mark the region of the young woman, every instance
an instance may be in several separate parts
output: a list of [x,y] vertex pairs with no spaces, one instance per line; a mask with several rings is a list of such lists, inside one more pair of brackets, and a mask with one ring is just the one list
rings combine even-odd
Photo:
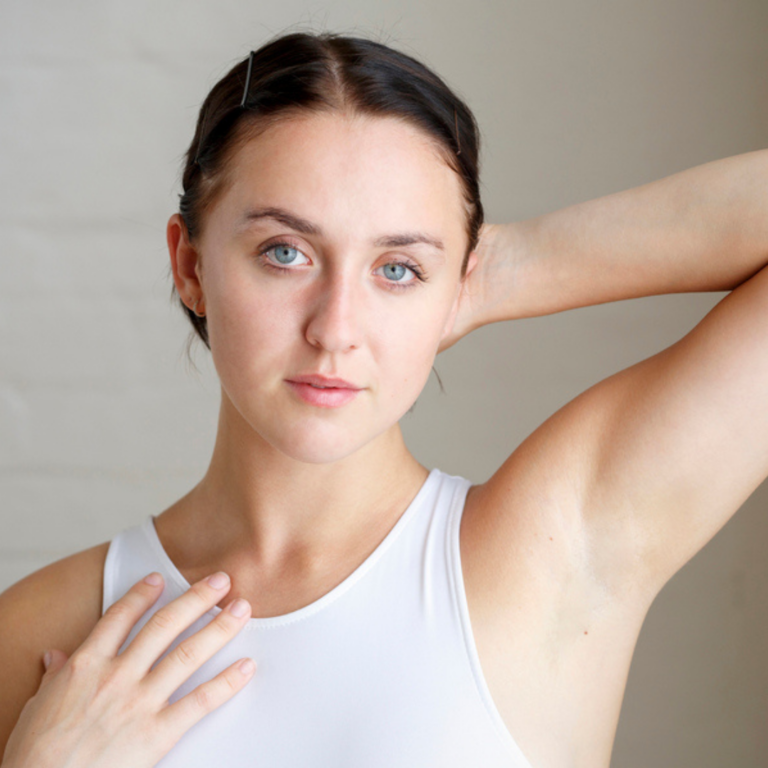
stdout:
[[[756,152],[713,162],[655,182],[524,222],[484,226],[478,187],[478,138],[472,114],[438,77],[411,58],[372,41],[331,35],[290,34],[272,41],[233,68],[205,99],[184,169],[180,211],[166,230],[175,288],[195,331],[210,350],[222,386],[219,427],[210,467],[198,485],[168,509],[99,546],[55,563],[14,585],[0,597],[1,656],[4,679],[0,721],[4,768],[183,766],[510,766],[532,768],[607,768],[633,649],[647,610],[667,580],[715,534],[768,474],[768,275],[767,152]],[[482,486],[419,464],[404,444],[399,422],[425,386],[436,354],[481,325],[649,294],[732,290],[689,334],[672,346],[592,387],[546,420]]]

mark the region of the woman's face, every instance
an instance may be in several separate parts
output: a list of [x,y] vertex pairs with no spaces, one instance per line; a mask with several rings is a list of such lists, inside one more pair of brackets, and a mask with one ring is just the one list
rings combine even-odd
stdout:
[[[391,118],[356,118],[334,113],[304,116],[280,122],[244,146],[233,161],[233,182],[211,211],[197,249],[201,263],[201,287],[213,360],[221,381],[226,406],[273,447],[303,462],[324,463],[345,457],[395,425],[415,401],[427,381],[441,339],[451,328],[461,286],[460,267],[467,242],[466,223],[459,180],[417,129]],[[304,399],[319,391],[289,383],[297,377],[312,374],[341,378],[360,389],[344,404],[331,407]]]

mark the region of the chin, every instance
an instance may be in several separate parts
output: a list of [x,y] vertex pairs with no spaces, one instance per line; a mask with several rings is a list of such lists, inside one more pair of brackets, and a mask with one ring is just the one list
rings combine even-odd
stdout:
[[362,434],[358,428],[343,428],[339,425],[320,425],[319,428],[307,429],[306,420],[304,425],[295,425],[293,429],[285,425],[273,437],[262,434],[272,447],[294,460],[309,464],[330,464],[345,459],[371,442],[378,435],[370,433]]

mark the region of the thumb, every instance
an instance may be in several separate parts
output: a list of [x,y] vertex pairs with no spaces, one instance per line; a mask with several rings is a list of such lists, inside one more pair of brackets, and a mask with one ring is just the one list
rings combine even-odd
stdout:
[[43,658],[43,664],[46,670],[43,679],[43,683],[54,675],[65,665],[68,660],[67,654],[57,649],[50,649],[45,654]]

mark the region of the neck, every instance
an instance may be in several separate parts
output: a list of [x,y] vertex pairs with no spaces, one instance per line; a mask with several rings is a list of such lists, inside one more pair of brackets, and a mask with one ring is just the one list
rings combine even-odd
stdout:
[[234,583],[252,585],[251,591],[268,584],[326,579],[343,564],[360,564],[392,528],[425,481],[429,472],[408,451],[398,422],[358,450],[337,461],[321,464],[297,461],[271,446],[233,412],[232,406],[223,398],[215,447],[208,470],[198,485],[155,520],[158,533],[168,554],[190,583],[218,569],[228,571]]

